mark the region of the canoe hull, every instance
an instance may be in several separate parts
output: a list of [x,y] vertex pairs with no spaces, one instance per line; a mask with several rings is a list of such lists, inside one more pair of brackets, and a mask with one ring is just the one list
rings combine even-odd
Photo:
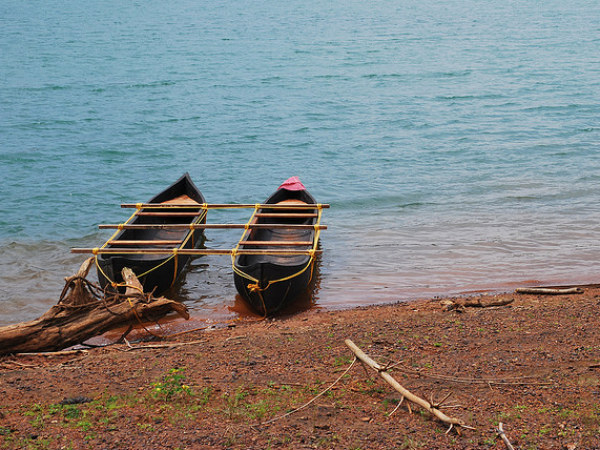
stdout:
[[262,285],[266,286],[269,280],[275,280],[290,276],[289,280],[279,282],[271,285],[266,290],[256,289],[255,283],[235,273],[234,280],[236,288],[240,294],[255,311],[262,315],[270,315],[277,312],[293,303],[300,294],[308,288],[312,278],[315,261],[313,260],[308,263],[308,267],[304,265],[284,267],[264,264],[258,265],[257,270],[248,273],[255,278],[262,280]]
[[[256,312],[266,316],[277,312],[291,304],[309,287],[313,274],[315,259],[313,255],[274,255],[248,256],[235,256],[234,263],[234,282],[239,293]],[[301,247],[293,246],[277,246],[278,249],[299,250],[312,249],[317,238],[314,229],[276,229],[256,229],[249,233],[245,233],[240,242],[240,249],[269,248],[273,247],[245,244],[250,241],[266,241],[311,242],[310,246]],[[266,200],[264,204],[274,204],[285,202],[316,204],[315,199],[302,187],[298,188],[297,184],[290,184],[288,180],[272,195]],[[265,213],[302,213],[314,215],[316,217],[304,218],[258,218],[255,223],[278,223],[315,225],[317,221],[317,210],[277,209],[262,208],[257,211],[258,215]]]
[[[125,267],[132,269],[142,284],[145,292],[152,292],[156,295],[162,294],[175,284],[190,261],[191,257],[186,255],[153,255],[149,254],[105,255],[97,255],[98,278],[100,285],[105,289],[115,289],[114,284],[122,283],[121,271]],[[182,249],[190,249],[202,247],[205,239],[202,230],[174,230],[146,229],[144,230],[121,230],[113,236],[104,248],[123,247],[117,243],[121,241],[162,241],[166,240],[179,241],[173,248]],[[205,199],[186,173],[172,185],[148,201],[148,203],[161,203],[171,201],[182,196],[186,197],[197,204],[205,203]],[[186,212],[198,214],[184,218],[173,216],[149,217],[135,215],[128,224],[164,224],[187,223],[206,223],[206,209],[194,205],[189,208],[177,208],[176,212]],[[132,250],[139,248],[152,248],[152,244],[141,246],[128,246]],[[123,292],[125,288],[119,287],[119,291]],[[156,245],[156,247],[165,247],[165,245]],[[143,212],[147,209],[142,209],[138,212]]]

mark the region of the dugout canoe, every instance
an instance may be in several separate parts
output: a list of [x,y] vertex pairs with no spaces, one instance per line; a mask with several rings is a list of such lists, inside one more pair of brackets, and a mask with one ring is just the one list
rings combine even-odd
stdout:
[[[204,234],[202,229],[187,229],[171,230],[156,228],[124,229],[117,231],[100,249],[120,248],[128,249],[128,254],[97,254],[96,259],[99,283],[104,288],[123,283],[121,272],[124,266],[132,269],[142,284],[145,292],[154,291],[154,295],[159,295],[173,286],[189,263],[191,256],[177,254],[175,250],[172,255],[142,254],[130,254],[131,251],[157,248],[192,249],[202,246],[204,242]],[[142,208],[141,204],[124,224],[130,225],[183,224],[187,225],[192,224],[205,223],[207,209],[202,205],[206,203],[203,195],[186,172],[181,178],[148,201]]]
[[[319,235],[318,225],[321,217],[321,208],[308,209],[302,207],[303,204],[316,205],[315,199],[306,189],[297,177],[292,177],[284,182],[264,203],[269,204],[277,204],[278,208],[261,207],[256,209],[249,223],[257,224],[302,225],[315,225],[315,228],[302,229],[294,228],[250,228],[245,231],[236,248],[240,250],[261,249],[292,250],[290,251],[308,250],[306,254],[234,255],[233,264],[235,285],[239,293],[255,311],[266,316],[274,313],[293,302],[309,285],[312,278]],[[290,209],[280,207],[290,204]]]

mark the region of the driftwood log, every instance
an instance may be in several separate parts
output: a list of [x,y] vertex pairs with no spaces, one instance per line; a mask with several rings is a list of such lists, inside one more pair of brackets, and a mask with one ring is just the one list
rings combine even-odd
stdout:
[[577,287],[572,288],[517,288],[514,292],[521,294],[546,295],[559,295],[580,294],[584,293],[584,289]]
[[85,279],[95,259],[90,257],[82,265],[76,275],[65,279],[66,283],[58,303],[39,318],[32,321],[20,323],[0,328],[0,355],[25,352],[57,351],[83,342],[119,325],[155,319],[169,312],[174,311],[187,320],[189,316],[186,308],[183,304],[162,297],[156,298],[144,293],[141,285],[130,269],[123,269],[123,278],[128,286],[125,294],[107,295],[97,286]]
[[467,307],[481,308],[505,306],[513,303],[514,299],[512,298],[467,298],[447,300],[440,302],[446,311],[456,310],[460,310]]

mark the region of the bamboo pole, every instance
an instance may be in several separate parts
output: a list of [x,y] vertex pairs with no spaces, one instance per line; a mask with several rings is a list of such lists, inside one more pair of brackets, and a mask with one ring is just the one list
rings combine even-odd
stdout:
[[314,218],[318,217],[318,214],[308,213],[256,213],[253,217],[272,218]]
[[243,241],[239,244],[244,246],[248,245],[272,246],[312,246],[314,242],[310,241],[253,241],[247,240],[249,241]]
[[124,203],[120,205],[123,208],[155,208],[159,209],[180,208],[189,208],[218,209],[252,208],[286,209],[303,209],[330,208],[330,204],[309,204],[295,203],[273,204],[196,204],[174,203],[170,204],[156,203]]
[[153,229],[176,230],[216,229],[240,229],[251,228],[274,229],[299,229],[322,230],[326,230],[328,226],[324,225],[294,224],[208,224],[195,223],[191,224],[100,224],[98,229],[127,229],[134,230]]
[[109,245],[141,245],[141,246],[148,245],[178,245],[182,243],[182,240],[111,240],[106,243]]
[[[145,249],[117,248],[72,248],[70,252],[80,254],[84,253],[103,254],[126,255],[144,254],[155,255],[173,255],[173,254],[190,256],[213,255],[230,255],[235,252],[231,249],[175,249],[167,248]],[[322,253],[322,250],[297,250],[275,249],[248,249],[235,251],[236,255],[272,255],[285,256],[308,255]]]
[[195,212],[154,212],[140,211],[135,214],[138,216],[162,217],[192,217],[199,216],[203,213],[199,211]]

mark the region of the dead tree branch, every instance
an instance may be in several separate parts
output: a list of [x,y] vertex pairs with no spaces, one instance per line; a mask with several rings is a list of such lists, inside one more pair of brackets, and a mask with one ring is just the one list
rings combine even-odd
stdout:
[[521,294],[547,295],[561,295],[576,294],[580,294],[585,293],[583,289],[579,287],[573,288],[537,288],[516,288],[515,292]]
[[497,429],[497,433],[503,441],[505,445],[508,450],[514,450],[514,448],[511,444],[506,435],[503,429],[503,424],[500,422]]
[[395,380],[386,370],[386,368],[382,366],[372,359],[367,355],[349,339],[345,339],[345,343],[356,356],[359,360],[373,369],[378,372],[380,376],[407,400],[422,407],[443,422],[450,425],[448,432],[455,426],[471,429],[473,428],[466,425],[463,420],[448,416],[438,409],[439,405],[435,406],[426,400],[412,393]]
[[0,355],[19,353],[51,351],[60,350],[83,342],[121,324],[154,319],[173,310],[186,319],[190,318],[183,304],[162,297],[156,298],[144,293],[137,279],[129,269],[123,271],[124,279],[128,279],[129,288],[125,294],[116,294],[107,298],[99,287],[85,279],[95,259],[90,258],[83,263],[76,276],[66,278],[66,283],[58,303],[37,320],[0,327]]

